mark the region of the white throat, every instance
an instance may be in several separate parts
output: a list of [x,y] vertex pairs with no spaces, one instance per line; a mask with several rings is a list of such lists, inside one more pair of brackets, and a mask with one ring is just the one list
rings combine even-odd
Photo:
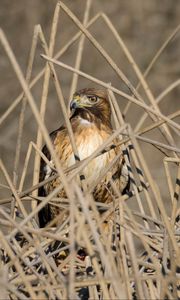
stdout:
[[80,118],[80,124],[86,125],[90,126],[88,125],[92,125],[92,123],[86,119]]

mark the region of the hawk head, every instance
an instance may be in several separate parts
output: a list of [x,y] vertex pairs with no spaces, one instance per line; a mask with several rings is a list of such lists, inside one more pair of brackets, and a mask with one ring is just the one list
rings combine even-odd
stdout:
[[90,122],[94,122],[97,124],[102,123],[107,126],[111,127],[111,109],[107,93],[103,90],[92,88],[87,88],[79,91],[74,94],[73,97],[72,101],[70,103],[71,119],[77,116],[78,116],[89,121]]

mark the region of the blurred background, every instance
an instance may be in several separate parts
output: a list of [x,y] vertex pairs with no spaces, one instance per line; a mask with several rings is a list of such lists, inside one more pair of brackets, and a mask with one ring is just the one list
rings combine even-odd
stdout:
[[[180,16],[180,6],[179,0],[165,0],[161,1],[155,0],[148,1],[140,0],[93,0],[90,12],[90,18],[100,11],[104,12],[110,19],[128,48],[142,72],[147,68],[151,60],[162,45],[179,24]],[[25,74],[35,24],[41,24],[45,36],[48,42],[56,0],[0,0],[0,26],[3,30],[16,56],[17,60]],[[156,97],[180,76],[180,37],[178,32],[163,52],[148,76],[147,81],[154,96]],[[88,40],[86,38],[82,61],[81,70],[98,78],[130,94],[127,88]],[[99,19],[89,30],[111,56],[115,62],[125,74],[134,87],[138,84],[138,80],[131,66],[125,57],[110,31],[104,24],[103,20]],[[13,172],[19,115],[21,107],[21,103],[16,108],[0,126],[0,155],[11,177]],[[0,115],[2,115],[22,90],[3,48],[0,43]],[[141,144],[144,154],[151,168],[154,179],[159,180],[159,184],[165,197],[167,192],[161,182],[164,177],[163,160],[164,155],[152,146],[148,144]],[[63,121],[54,86],[51,79],[45,121],[49,132],[57,128]],[[36,141],[37,126],[30,109],[27,106],[26,111],[19,170],[21,172],[28,146],[30,141]],[[61,48],[73,37],[77,30],[74,24],[63,11],[61,11],[55,48],[55,53]],[[180,88],[176,87],[172,92],[165,97],[159,106],[162,112],[167,115],[177,110],[180,105]],[[71,85],[72,73],[56,67],[65,98],[68,104],[69,90]],[[82,22],[86,1],[78,0],[64,0],[64,2]],[[133,104],[126,115],[126,120],[134,129],[143,111]],[[74,66],[77,51],[78,41],[59,59],[69,65]],[[44,67],[44,61],[40,56],[43,51],[39,42],[35,59],[32,78]],[[39,107],[42,89],[42,80],[31,90]],[[92,82],[79,78],[78,88],[93,86]],[[146,136],[165,142],[157,130]],[[122,112],[127,103],[127,100],[117,96]],[[28,173],[31,180],[32,171],[29,167]],[[140,93],[148,103],[141,88]],[[4,190],[0,190],[0,194],[4,195]],[[173,133],[176,141],[178,137]],[[146,124],[152,121],[147,120]]]

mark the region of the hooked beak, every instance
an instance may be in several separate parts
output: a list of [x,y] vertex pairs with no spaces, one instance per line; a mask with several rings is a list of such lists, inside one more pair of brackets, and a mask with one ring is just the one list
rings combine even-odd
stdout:
[[73,98],[73,99],[70,103],[70,110],[73,111],[78,108],[83,106],[81,105],[80,101],[80,97],[77,97]]
[[70,110],[76,110],[74,109],[78,108],[78,102],[76,100],[72,100],[70,103]]

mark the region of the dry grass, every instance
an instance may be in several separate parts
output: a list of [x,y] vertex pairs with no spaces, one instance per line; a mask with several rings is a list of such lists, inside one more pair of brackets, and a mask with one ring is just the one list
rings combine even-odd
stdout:
[[[131,299],[134,290],[138,299],[178,299],[177,287],[179,278],[176,270],[180,263],[178,240],[180,232],[178,221],[179,212],[180,170],[179,148],[177,142],[180,126],[174,119],[180,115],[180,109],[167,116],[162,113],[159,104],[165,96],[178,86],[180,82],[178,78],[155,99],[146,79],[147,75],[171,40],[179,30],[180,26],[175,29],[157,52],[143,75],[127,47],[107,16],[100,12],[89,21],[89,14],[92,0],[87,0],[83,23],[61,2],[57,3],[53,17],[49,44],[47,43],[40,25],[35,26],[28,64],[25,77],[3,31],[0,29],[0,40],[23,91],[12,103],[0,118],[0,124],[7,121],[9,114],[21,103],[16,151],[14,159],[14,177],[9,176],[5,162],[1,161],[0,167],[7,184],[0,187],[11,191],[12,197],[0,200],[0,223],[2,227],[0,238],[3,260],[0,271],[1,297],[9,299],[76,299],[87,299],[88,295],[90,299]],[[60,67],[73,73],[70,91],[70,98],[82,77],[108,90],[112,108],[114,127],[114,134],[88,158],[75,164],[71,169],[63,170],[52,146],[44,120],[47,107],[47,98],[50,82],[53,81],[75,155],[77,151],[60,82],[56,70]],[[104,151],[109,151],[113,138],[121,135],[123,137],[120,143],[125,155],[131,181],[131,193],[122,197],[112,182],[112,186],[118,196],[109,204],[95,203],[91,195],[92,185],[83,193],[74,179],[92,159]],[[125,93],[112,85],[80,71],[85,39],[88,39],[119,77],[119,81],[123,81],[131,93]],[[90,25],[95,24],[98,18],[102,19],[119,45],[119,50],[123,51],[139,82],[136,89],[106,51],[89,31]],[[47,160],[41,151],[43,141],[47,144],[56,166],[56,174],[52,177],[60,177],[62,184],[44,199],[37,196],[38,188],[46,182],[39,183],[39,169],[40,157]],[[166,209],[160,190],[154,179],[141,149],[143,143],[147,143],[159,149],[164,155],[164,185],[168,185],[170,208]],[[70,211],[70,217],[58,227],[48,226],[43,229],[39,229],[36,216],[39,210],[48,202]],[[36,143],[30,141],[22,172],[17,182],[17,173],[19,169],[21,148],[23,143],[24,120],[28,103],[38,126]],[[58,53],[54,54],[57,32],[57,25],[62,11],[72,20],[79,30]],[[78,43],[75,65],[74,68],[60,61],[61,57],[77,39]],[[44,69],[32,79],[33,64],[37,46],[40,42],[44,61]],[[132,104],[142,110],[142,116],[133,129],[124,119]],[[41,79],[43,77],[41,104],[39,109],[30,89]],[[25,189],[24,184],[27,179],[28,170],[31,159],[35,155],[32,187]],[[145,134],[153,130],[160,131],[164,141],[150,139]],[[127,104],[122,114],[118,105],[117,94],[126,99]],[[68,199],[59,199],[55,197],[63,186],[66,192]],[[77,254],[77,249],[85,248],[88,254],[83,260]],[[116,163],[118,156],[104,172],[102,176]],[[18,240],[17,233],[21,233],[24,239],[24,243]],[[151,121],[150,125],[144,126],[147,116]],[[32,205],[32,210],[26,209],[28,200]],[[139,91],[140,86],[144,93],[144,98]],[[4,204],[11,203],[10,209]],[[135,209],[130,206],[133,201]],[[140,255],[145,250],[147,254]],[[126,152],[127,148],[129,152],[129,157]]]

